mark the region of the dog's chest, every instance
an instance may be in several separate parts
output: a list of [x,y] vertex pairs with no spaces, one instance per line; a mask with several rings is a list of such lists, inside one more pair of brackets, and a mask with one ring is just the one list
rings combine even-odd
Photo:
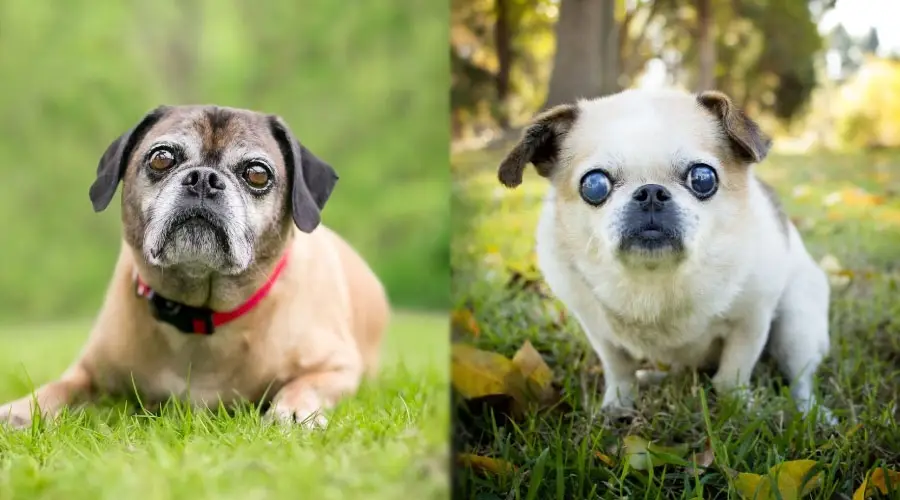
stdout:
[[705,321],[695,317],[674,318],[658,323],[641,323],[625,321],[613,315],[607,317],[614,342],[638,359],[645,359],[666,364],[693,367],[709,367],[716,363],[721,352],[722,341],[736,326],[734,322],[724,318]]
[[186,335],[165,327],[160,333],[165,340],[168,356],[157,358],[143,375],[139,389],[148,399],[160,401],[173,397],[202,406],[215,406],[220,402],[228,404],[244,400],[257,401],[277,378],[275,370],[263,363],[255,363],[258,354],[242,332],[218,332],[210,336]]

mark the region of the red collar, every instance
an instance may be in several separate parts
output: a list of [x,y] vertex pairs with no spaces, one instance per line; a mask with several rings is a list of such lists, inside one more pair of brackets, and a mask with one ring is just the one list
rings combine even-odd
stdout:
[[190,306],[166,299],[151,289],[139,276],[135,277],[137,295],[148,299],[152,314],[157,320],[171,324],[184,333],[190,334],[211,335],[217,327],[233,321],[249,312],[265,298],[282,272],[287,262],[288,253],[284,253],[267,281],[246,301],[235,309],[225,312],[215,312],[210,309]]

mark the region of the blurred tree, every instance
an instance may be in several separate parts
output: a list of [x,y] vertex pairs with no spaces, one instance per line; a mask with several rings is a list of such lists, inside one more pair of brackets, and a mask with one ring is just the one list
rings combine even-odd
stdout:
[[699,59],[697,85],[695,91],[711,90],[716,88],[716,42],[714,30],[714,20],[712,10],[712,0],[696,0],[697,22],[696,28]]
[[841,145],[850,147],[881,148],[900,148],[900,93],[896,92],[900,85],[900,62],[887,59],[879,59],[871,56],[866,58],[861,67],[847,82],[848,91],[837,95],[834,104],[837,109],[837,122],[836,131]]
[[862,49],[864,53],[871,54],[875,54],[879,48],[880,42],[876,29],[873,26],[869,31],[867,35],[864,39],[862,43]]
[[506,108],[506,101],[509,93],[512,59],[512,38],[510,18],[510,0],[495,0],[495,10],[496,20],[494,24],[494,40],[498,62],[498,68],[496,76],[496,94],[500,109],[498,116],[498,124],[505,129],[509,123],[509,117]]
[[[450,91],[452,132],[456,138],[464,134],[466,125],[492,120],[492,104],[498,101],[498,95],[501,85],[505,93],[509,93],[509,81],[501,82],[502,78],[497,76],[497,56],[493,47],[499,37],[510,39],[511,33],[495,28],[493,0],[452,0],[451,5],[451,44],[450,48],[451,66],[451,87]],[[505,64],[511,64],[511,60],[506,60]]]
[[610,94],[618,91],[619,52],[616,17],[616,0],[561,0],[556,30],[556,49],[547,97],[543,107],[546,108],[576,99]]
[[[654,40],[659,34],[653,23],[660,17],[659,13],[664,9],[660,7],[668,0],[644,0],[632,2],[621,2],[620,7],[623,12],[618,32],[619,58],[619,79],[625,87],[630,84],[649,60],[656,55],[658,45]],[[652,32],[654,37],[648,36]]]
[[[833,0],[503,0],[502,7],[493,0],[454,0],[454,10],[463,14],[454,16],[454,30],[471,33],[469,37],[456,37],[454,43],[470,66],[455,63],[453,72],[478,68],[485,72],[483,79],[453,75],[470,86],[455,85],[453,105],[457,132],[471,126],[472,117],[480,118],[479,127],[519,120],[538,109],[576,98],[603,95],[633,85],[646,69],[649,61],[656,59],[667,69],[667,82],[696,90],[716,87],[732,95],[741,106],[788,121],[803,109],[817,83],[816,63],[823,45],[816,23],[835,4]],[[477,85],[491,85],[488,75],[497,76],[494,93],[482,91]],[[510,53],[501,55],[495,48],[502,40],[510,41]],[[506,27],[493,26],[499,11],[504,14]],[[461,112],[458,103],[464,102],[470,107]],[[497,109],[508,114],[498,117]]]
[[762,36],[762,51],[747,76],[757,75],[752,94],[743,97],[747,100],[753,95],[761,96],[756,102],[761,111],[773,113],[779,119],[788,120],[797,115],[809,100],[817,82],[815,67],[816,56],[823,47],[823,40],[812,17],[807,0],[758,0],[739,2],[738,14],[750,20]]

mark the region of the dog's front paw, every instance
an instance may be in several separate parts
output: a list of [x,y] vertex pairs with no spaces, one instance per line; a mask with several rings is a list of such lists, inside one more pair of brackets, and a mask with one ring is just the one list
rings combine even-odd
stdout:
[[837,419],[829,408],[818,404],[815,399],[810,399],[808,400],[797,402],[797,410],[806,418],[812,417],[816,418],[817,423],[832,427],[836,426],[839,423]]
[[31,400],[23,398],[0,406],[0,423],[14,429],[20,429],[28,427],[32,425],[33,415]]
[[322,428],[326,427],[328,422],[327,418],[319,408],[311,409],[294,408],[284,404],[277,404],[268,410],[265,416],[266,421],[281,424],[298,424],[307,428]]
[[608,416],[614,419],[620,419],[633,417],[637,411],[635,409],[636,391],[632,386],[621,386],[617,387],[610,387],[605,391],[603,400],[601,404],[601,411]]
[[623,405],[619,403],[612,403],[601,405],[601,410],[604,415],[613,420],[624,420],[631,419],[637,415],[637,411],[634,405]]
[[761,410],[757,403],[756,397],[748,385],[737,383],[734,379],[726,378],[720,378],[714,377],[712,381],[717,397],[724,401],[731,401],[744,407],[744,410],[751,414],[756,414]]

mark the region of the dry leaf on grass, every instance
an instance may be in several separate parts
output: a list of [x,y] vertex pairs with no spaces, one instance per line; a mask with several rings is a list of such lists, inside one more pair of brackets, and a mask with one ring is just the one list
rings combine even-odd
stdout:
[[478,349],[464,344],[456,344],[452,345],[451,368],[451,379],[453,387],[467,400],[486,396],[503,394],[511,396],[515,403],[514,411],[519,416],[529,407],[545,407],[555,404],[560,396],[552,384],[552,371],[540,355],[527,340],[511,360],[501,354]]
[[879,467],[873,470],[866,478],[855,492],[853,496],[853,500],[865,500],[874,494],[876,488],[883,494],[887,495],[889,492],[888,482],[890,482],[890,491],[894,494],[900,493],[900,472],[895,471]]
[[686,470],[689,474],[694,475],[695,473],[698,475],[703,474],[713,463],[715,459],[714,452],[712,448],[710,439],[707,437],[703,451],[693,454],[689,460],[689,464]]
[[480,328],[471,309],[466,308],[455,309],[451,314],[451,325],[454,331],[465,333],[477,338],[480,334]]
[[451,378],[453,387],[464,397],[469,399],[498,394],[509,394],[507,380],[514,367],[512,361],[500,354],[482,350],[463,344],[453,344],[451,354]]
[[751,500],[763,500],[774,499],[779,497],[773,489],[774,487],[782,500],[796,500],[808,494],[821,485],[821,474],[817,474],[804,483],[804,479],[817,463],[813,460],[798,460],[784,462],[774,466],[764,475],[749,473],[739,473],[736,478],[734,484],[741,498]]
[[476,472],[487,473],[498,475],[505,475],[516,471],[516,467],[512,464],[504,460],[487,457],[473,454],[462,453],[457,456],[457,461],[461,466],[470,468]]
[[595,456],[602,462],[609,467],[615,467],[615,461],[609,456],[603,453],[599,452],[595,452]]
[[530,399],[542,404],[551,404],[557,395],[552,385],[553,373],[542,357],[527,339],[514,356],[512,362],[525,379],[527,393]]
[[672,446],[661,446],[634,435],[628,435],[623,440],[625,455],[631,468],[638,470],[645,470],[667,464],[683,466],[687,466],[688,462],[684,458],[687,454],[689,450],[688,445],[684,444]]

